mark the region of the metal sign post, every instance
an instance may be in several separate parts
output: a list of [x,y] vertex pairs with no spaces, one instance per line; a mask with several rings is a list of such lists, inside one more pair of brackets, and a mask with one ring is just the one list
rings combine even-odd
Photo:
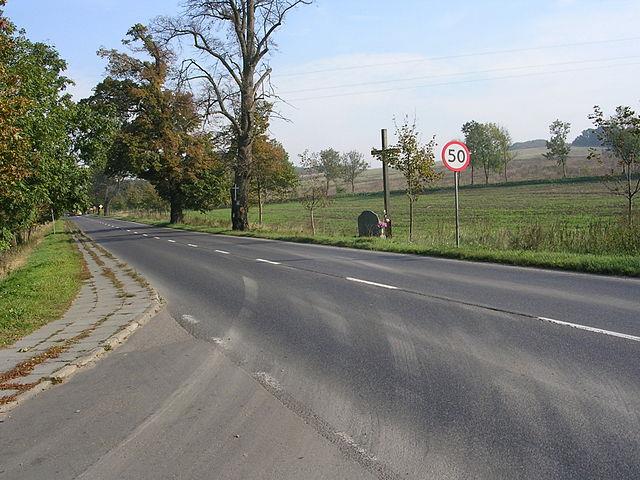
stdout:
[[442,151],[441,158],[443,163],[446,168],[454,172],[455,200],[455,221],[456,247],[460,247],[460,233],[459,210],[459,173],[467,169],[471,160],[471,155],[470,151],[466,145],[459,141],[451,141],[445,145]]

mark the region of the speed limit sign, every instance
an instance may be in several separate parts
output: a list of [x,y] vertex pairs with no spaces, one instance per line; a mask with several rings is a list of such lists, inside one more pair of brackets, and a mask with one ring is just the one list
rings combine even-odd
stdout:
[[461,172],[467,169],[470,163],[471,155],[469,148],[463,143],[459,141],[451,141],[444,146],[441,157],[443,163],[445,167],[454,172]]

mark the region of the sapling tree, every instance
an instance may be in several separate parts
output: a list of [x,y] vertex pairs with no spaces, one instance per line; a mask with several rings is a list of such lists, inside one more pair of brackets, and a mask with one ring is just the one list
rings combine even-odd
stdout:
[[301,163],[304,170],[304,177],[301,181],[299,196],[300,201],[304,208],[309,212],[310,218],[310,224],[313,236],[316,234],[316,229],[315,214],[317,210],[325,207],[330,204],[330,198],[328,197],[326,188],[324,184],[324,179],[319,169],[319,157],[317,153],[312,153],[305,151],[300,156]]
[[402,173],[406,182],[405,192],[409,201],[409,241],[413,241],[414,225],[414,205],[426,186],[440,178],[440,174],[435,171],[435,157],[434,150],[436,143],[434,137],[425,144],[421,144],[415,121],[411,123],[407,118],[401,126],[396,125],[397,144],[393,147],[398,152],[388,157],[389,166]]
[[[618,161],[619,172],[613,171],[605,177],[605,185],[612,194],[625,197],[627,204],[627,216],[628,224],[632,225],[633,202],[636,196],[640,191],[640,116],[627,106],[619,106],[613,116],[606,118],[600,107],[596,106],[593,113],[589,117],[597,128],[600,141],[606,150],[609,150]],[[601,156],[597,149],[592,148],[590,152],[590,158],[602,161]]]
[[546,142],[547,149],[547,153],[543,154],[545,158],[556,161],[557,165],[561,167],[562,169],[563,178],[566,178],[566,162],[571,150],[571,147],[567,140],[568,135],[571,129],[571,123],[556,120],[549,126],[551,136],[550,140]]

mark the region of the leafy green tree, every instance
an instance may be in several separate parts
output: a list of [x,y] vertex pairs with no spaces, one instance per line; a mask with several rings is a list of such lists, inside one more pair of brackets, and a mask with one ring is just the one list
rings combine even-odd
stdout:
[[440,175],[435,170],[435,160],[434,149],[436,145],[435,137],[425,144],[421,144],[415,121],[411,123],[406,118],[404,123],[400,126],[396,125],[397,144],[393,147],[399,153],[389,156],[388,161],[389,166],[402,173],[406,182],[405,192],[409,200],[409,241],[413,241],[414,223],[414,205],[425,187],[439,179]]
[[[613,172],[605,177],[605,183],[612,194],[625,197],[627,202],[627,219],[630,226],[632,225],[633,202],[640,189],[640,116],[627,106],[619,106],[613,116],[606,118],[600,107],[596,106],[593,113],[589,117],[594,123],[599,132],[599,138],[602,145],[618,159],[619,172]],[[596,149],[591,149],[590,158],[600,159],[600,155]]]
[[465,135],[465,142],[471,152],[471,184],[474,184],[474,176],[475,168],[481,167],[485,177],[485,184],[488,184],[489,174],[493,171],[498,171],[502,165],[503,159],[501,148],[501,139],[502,133],[499,127],[492,123],[481,123],[474,121],[470,121],[463,125],[462,131]]
[[295,187],[298,181],[298,176],[294,166],[289,160],[288,154],[280,143],[273,139],[269,139],[266,135],[262,135],[254,140],[253,148],[254,164],[253,173],[251,179],[253,189],[257,198],[257,202],[259,210],[259,224],[263,224],[263,216],[264,204],[270,197],[285,195]]
[[45,44],[30,41],[23,32],[17,32],[13,25],[0,11],[0,250],[15,242],[19,243],[29,236],[34,226],[66,211],[83,208],[86,201],[86,176],[84,170],[79,167],[72,152],[72,131],[76,116],[75,106],[66,90],[71,81],[62,75],[67,65],[53,48]]
[[517,152],[511,149],[512,143],[511,135],[505,127],[495,126],[493,130],[494,138],[499,153],[500,163],[503,171],[505,182],[508,182],[508,166],[517,156]]
[[351,185],[351,194],[355,193],[355,180],[370,167],[369,166],[362,153],[355,151],[351,151],[342,155],[341,162],[343,180]]
[[317,157],[316,168],[318,172],[324,175],[326,184],[325,185],[325,190],[327,195],[329,194],[330,182],[335,182],[343,175],[343,165],[341,161],[341,157],[339,152],[331,148],[327,149],[321,150]]
[[563,122],[559,120],[555,120],[549,127],[551,136],[550,140],[546,142],[547,149],[547,153],[543,154],[545,158],[556,161],[557,165],[562,167],[563,178],[566,178],[566,162],[571,150],[571,145],[566,141],[571,128],[571,124],[567,122]]
[[202,131],[202,118],[191,93],[169,88],[168,75],[174,64],[175,54],[164,44],[155,40],[145,26],[138,24],[130,29],[124,42],[135,53],[146,55],[143,59],[113,50],[102,50],[98,53],[109,60],[108,71],[113,78],[131,82],[131,87],[126,90],[130,99],[129,104],[136,106],[117,138],[113,148],[116,152],[115,157],[123,160],[129,173],[149,181],[170,205],[170,223],[182,223],[185,208],[206,209],[218,204],[226,194],[223,165],[214,151],[211,137]]

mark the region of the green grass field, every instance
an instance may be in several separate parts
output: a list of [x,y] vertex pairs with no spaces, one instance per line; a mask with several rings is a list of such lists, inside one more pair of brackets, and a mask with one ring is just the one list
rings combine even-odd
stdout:
[[49,233],[30,255],[25,265],[16,270],[0,281],[0,347],[10,345],[20,338],[32,332],[51,321],[60,318],[68,308],[80,289],[83,275],[83,265],[82,258],[68,232],[64,231],[62,222],[57,222],[57,234]]
[[[460,192],[461,210],[461,250],[455,249],[454,194],[450,187],[427,192],[417,203],[414,242],[408,243],[408,200],[404,194],[397,192],[391,196],[391,210],[394,227],[394,240],[357,240],[357,216],[364,210],[370,209],[381,215],[383,208],[382,193],[337,196],[330,206],[317,212],[317,237],[311,238],[307,211],[297,202],[266,205],[263,226],[254,225],[253,235],[364,248],[520,264],[545,266],[595,272],[640,275],[640,227],[629,228],[624,221],[624,201],[619,197],[611,196],[599,179],[572,179],[568,181],[536,181],[485,187],[463,187]],[[203,213],[189,211],[181,227],[222,233],[229,229],[229,209],[222,209]],[[166,219],[165,215],[133,213],[138,220],[158,222]],[[257,222],[257,209],[250,210],[250,222]]]

